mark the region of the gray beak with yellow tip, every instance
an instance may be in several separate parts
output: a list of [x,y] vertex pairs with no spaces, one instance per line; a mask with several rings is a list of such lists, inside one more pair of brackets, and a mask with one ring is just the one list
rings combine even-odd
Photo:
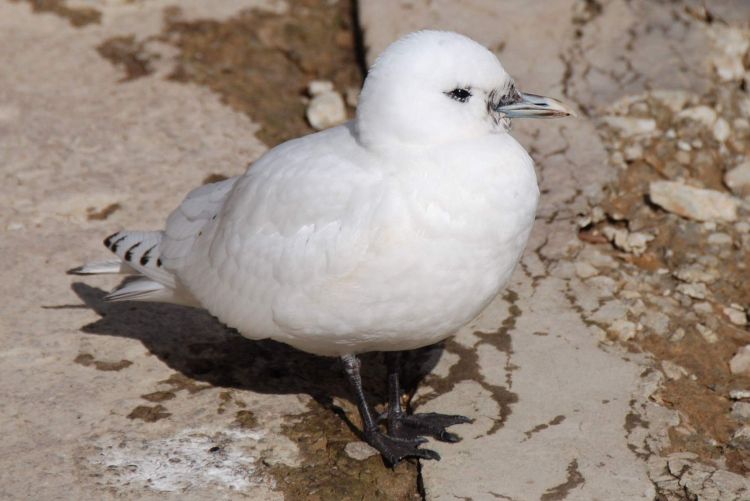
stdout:
[[556,99],[538,95],[525,93],[519,93],[520,99],[512,103],[508,103],[497,106],[494,110],[509,118],[556,118],[568,116],[576,116],[574,110]]

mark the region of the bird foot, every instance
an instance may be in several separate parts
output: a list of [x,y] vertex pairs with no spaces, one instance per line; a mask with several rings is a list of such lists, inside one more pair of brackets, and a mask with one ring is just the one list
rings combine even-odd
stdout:
[[435,413],[423,413],[408,415],[403,413],[394,416],[390,415],[382,416],[388,420],[389,436],[407,440],[427,435],[441,441],[453,443],[460,441],[462,439],[457,435],[447,431],[446,428],[457,424],[472,423],[473,419],[459,415],[450,415]]
[[414,437],[410,439],[397,438],[389,436],[379,431],[365,432],[365,441],[380,452],[387,464],[394,467],[403,459],[411,457],[422,459],[440,460],[439,454],[433,450],[417,448],[428,440],[422,437]]

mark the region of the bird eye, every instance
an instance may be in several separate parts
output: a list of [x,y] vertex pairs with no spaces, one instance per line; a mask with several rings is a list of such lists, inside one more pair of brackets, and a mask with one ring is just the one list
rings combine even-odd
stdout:
[[453,90],[446,93],[449,97],[459,102],[463,103],[467,101],[472,95],[470,91],[466,89],[461,88],[457,88]]

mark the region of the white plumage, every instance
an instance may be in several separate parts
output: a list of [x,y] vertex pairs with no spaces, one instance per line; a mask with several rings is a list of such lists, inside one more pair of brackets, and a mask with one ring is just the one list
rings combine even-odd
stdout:
[[107,242],[125,264],[86,265],[78,273],[132,271],[144,276],[111,294],[110,298],[166,301],[202,307],[250,339],[270,338],[319,355],[339,355],[418,348],[444,339],[480,312],[505,285],[521,255],[534,220],[538,191],[532,160],[508,132],[510,117],[568,114],[559,102],[519,92],[494,55],[477,43],[456,33],[425,31],[408,36],[390,46],[371,69],[362,92],[355,121],[285,143],[267,152],[242,176],[197,188],[171,213],[162,232],[119,232]]

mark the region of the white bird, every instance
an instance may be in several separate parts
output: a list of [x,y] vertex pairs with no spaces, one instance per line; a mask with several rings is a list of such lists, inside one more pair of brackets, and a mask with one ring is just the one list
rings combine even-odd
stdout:
[[[354,121],[286,142],[268,151],[243,175],[194,189],[168,217],[164,231],[119,231],[104,242],[121,260],[86,265],[71,271],[78,274],[129,273],[142,276],[107,295],[108,300],[158,301],[201,307],[249,339],[273,339],[313,354],[342,357],[363,421],[365,439],[393,465],[405,457],[440,458],[434,451],[419,448],[425,434],[450,442],[459,438],[444,428],[469,419],[437,413],[406,415],[401,408],[397,352],[426,346],[445,339],[477,315],[503,288],[520,258],[533,224],[539,193],[532,159],[509,133],[511,117],[565,117],[573,112],[554,99],[519,92],[497,58],[482,45],[455,32],[421,31],[405,36],[388,47],[368,71]],[[390,351],[388,433],[381,432],[362,391],[357,354],[373,351]]]

